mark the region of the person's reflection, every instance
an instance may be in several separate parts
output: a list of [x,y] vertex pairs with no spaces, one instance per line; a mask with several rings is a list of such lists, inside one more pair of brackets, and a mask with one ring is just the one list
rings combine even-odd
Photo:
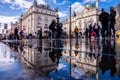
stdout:
[[95,40],[93,39],[91,40],[90,38],[89,43],[89,47],[90,53],[88,54],[91,59],[92,59],[92,56],[96,54],[93,53],[95,44]]
[[59,63],[59,60],[62,55],[62,48],[63,44],[62,46],[62,40],[60,39],[61,40],[57,40],[57,43],[55,47],[54,42],[52,43],[52,47],[53,45],[51,52],[50,50],[49,56],[53,62]]
[[116,65],[115,67],[116,62],[115,57],[116,53],[115,48],[116,48],[115,43],[115,38],[112,42],[111,40],[111,43],[109,51],[111,56],[109,56],[109,60],[110,68],[110,75],[113,76],[115,75],[116,71]]
[[10,48],[14,51],[18,51],[19,42],[10,42],[8,43]]
[[105,74],[105,70],[106,72],[109,68],[108,62],[109,64],[108,60],[108,56],[103,54],[109,53],[108,52],[108,41],[106,40],[104,41],[102,41],[102,58],[100,63],[99,64],[101,71],[102,69],[102,74]]
[[[75,45],[75,51],[74,52],[76,57],[78,55],[79,51],[78,52],[79,44],[78,38],[76,38]],[[82,46],[82,45],[81,44],[81,46]]]
[[75,45],[75,46],[76,51],[79,47],[79,43],[78,38],[76,38]]
[[[102,46],[102,58],[100,63],[99,64],[101,71],[102,69],[102,74],[105,74],[106,71],[110,70],[110,75],[113,76],[115,75],[116,71],[116,67],[115,66],[116,62],[115,57],[116,54],[115,49],[115,40],[113,40],[113,44],[111,39],[110,39],[111,40],[107,40],[103,41]],[[112,43],[112,44],[111,45],[111,43]]]

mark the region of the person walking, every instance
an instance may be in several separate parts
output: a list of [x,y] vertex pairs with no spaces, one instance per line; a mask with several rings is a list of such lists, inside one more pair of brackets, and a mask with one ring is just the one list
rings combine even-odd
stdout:
[[88,30],[87,26],[84,32],[85,38],[88,38],[89,32],[89,28]]
[[111,29],[113,32],[113,37],[115,37],[115,23],[116,11],[115,12],[114,7],[110,7],[110,13],[109,22],[110,26],[109,31],[109,35],[112,36]]
[[109,13],[104,11],[104,8],[102,8],[102,11],[100,15],[99,16],[99,21],[101,22],[102,28],[102,37],[104,38],[108,36],[108,27],[109,17]]
[[91,38],[91,33],[93,32],[93,28],[92,23],[90,23],[89,28],[89,38]]
[[14,31],[15,39],[19,40],[18,30],[17,26]]
[[74,33],[75,31],[76,38],[78,38],[78,34],[79,30],[77,26],[75,26]]
[[99,27],[98,23],[95,23],[93,27],[93,31],[96,33],[96,37],[99,37],[100,25]]

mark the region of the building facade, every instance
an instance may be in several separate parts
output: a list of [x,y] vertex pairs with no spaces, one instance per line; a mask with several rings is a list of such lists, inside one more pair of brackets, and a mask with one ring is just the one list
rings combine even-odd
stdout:
[[40,4],[41,5],[38,5],[36,0],[34,0],[33,5],[28,9],[26,13],[22,14],[20,19],[19,19],[17,23],[20,28],[19,29],[24,31],[26,35],[30,34],[31,33],[35,36],[39,35],[40,37],[40,33],[42,36],[46,36],[48,35],[49,27],[50,24],[53,19],[56,20],[58,10],[57,12],[56,8],[55,10],[52,10],[48,4],[44,5]]
[[119,3],[116,8],[117,14],[116,18],[116,22],[115,27],[116,31],[120,30],[120,3]]
[[[80,32],[84,33],[85,29],[91,24],[95,25],[93,24],[98,22],[98,18],[100,11],[97,9],[99,8],[98,4],[98,0],[96,0],[96,6],[92,5],[94,4],[89,4],[85,6],[83,11],[75,16],[71,16],[71,33],[73,36],[75,27],[76,25],[79,29],[79,33]],[[69,28],[70,24],[70,18],[66,19],[62,21],[63,27],[63,28],[67,33],[67,35],[69,35],[70,27]]]

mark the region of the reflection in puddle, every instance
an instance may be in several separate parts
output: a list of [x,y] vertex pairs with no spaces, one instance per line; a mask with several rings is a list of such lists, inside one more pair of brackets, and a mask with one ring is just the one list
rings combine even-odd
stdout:
[[[2,61],[0,61],[1,64],[3,64],[2,62],[9,62],[5,64],[7,65],[10,64],[18,66],[14,68],[17,73],[17,68],[19,68],[18,74],[19,73],[21,73],[23,76],[25,73],[26,77],[21,77],[23,78],[30,78],[27,80],[33,80],[37,79],[39,80],[43,79],[48,80],[52,79],[55,80],[90,80],[102,80],[100,79],[119,80],[120,78],[120,53],[119,48],[120,50],[120,45],[114,42],[118,40],[110,39],[103,40],[95,39],[88,40],[80,39],[72,39],[70,45],[70,41],[69,39],[57,40],[53,40],[53,41],[45,39],[46,40],[33,40],[21,42],[17,42],[13,43],[14,42],[4,43],[8,46],[5,46],[2,42],[0,45],[2,53],[0,56]],[[3,76],[7,75],[9,74],[3,74]],[[11,60],[14,64],[10,63]],[[0,70],[5,68],[1,67]],[[5,48],[1,47],[4,45]],[[1,75],[2,73],[2,71],[0,71]]]

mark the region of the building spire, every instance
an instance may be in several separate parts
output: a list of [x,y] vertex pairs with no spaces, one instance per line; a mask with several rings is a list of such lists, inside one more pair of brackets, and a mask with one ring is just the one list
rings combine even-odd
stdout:
[[96,8],[99,9],[99,0],[96,0]]
[[37,6],[37,0],[34,0],[33,2],[33,6]]

